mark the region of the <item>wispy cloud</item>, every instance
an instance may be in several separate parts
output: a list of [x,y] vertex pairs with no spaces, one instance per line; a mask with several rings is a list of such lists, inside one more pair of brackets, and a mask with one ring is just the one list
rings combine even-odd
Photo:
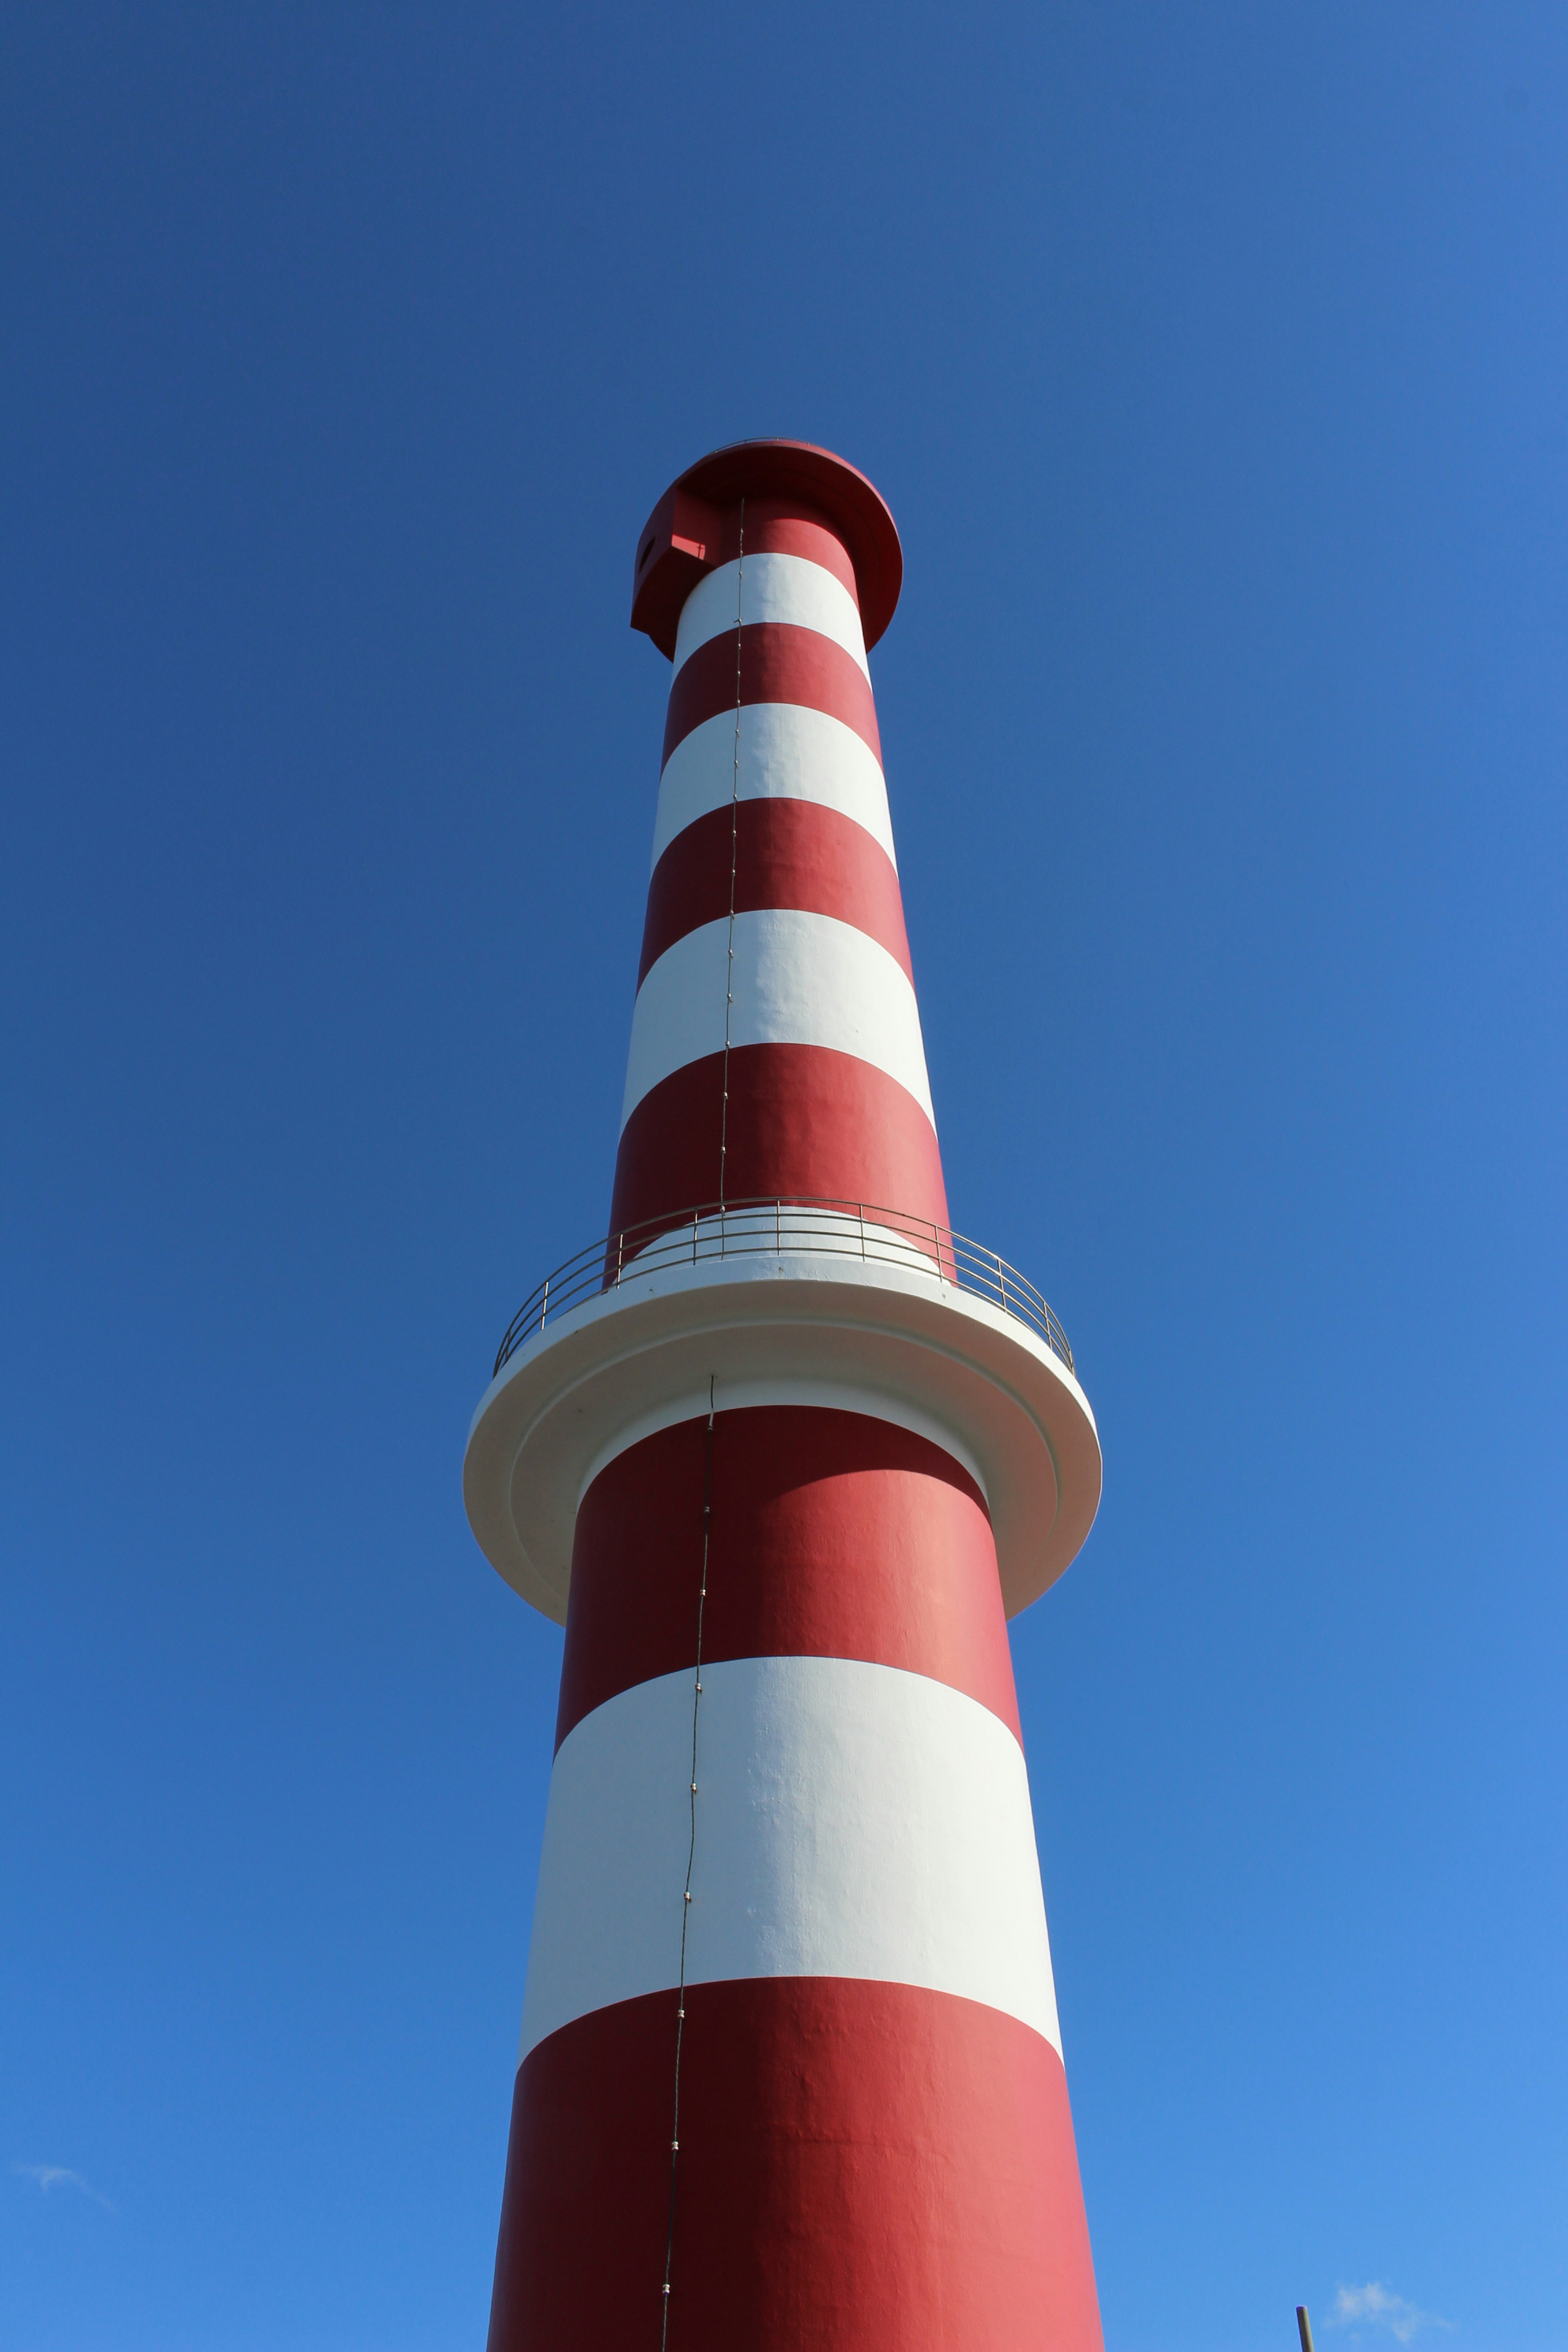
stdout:
[[1432,2313],[1425,2312],[1375,2281],[1360,2287],[1340,2285],[1327,2325],[1337,2327],[1348,2327],[1368,2323],[1388,2328],[1398,2342],[1407,2345],[1423,2327],[1452,2328],[1452,2323]]
[[14,2175],[31,2179],[46,2196],[55,2189],[62,2186],[73,2189],[112,2213],[118,2210],[108,2199],[96,2190],[82,2175],[71,2168],[54,2165],[14,2163],[11,2168]]

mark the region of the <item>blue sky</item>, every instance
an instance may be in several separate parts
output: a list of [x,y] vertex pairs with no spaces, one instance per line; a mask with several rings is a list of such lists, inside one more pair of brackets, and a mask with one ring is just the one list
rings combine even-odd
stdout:
[[0,1741],[0,2344],[29,2352],[437,2352],[482,2341],[561,1640],[481,1560],[458,1499],[461,1443],[502,1327],[538,1276],[605,1225],[668,670],[626,622],[635,533],[666,481],[714,444],[773,432],[832,445],[872,475],[901,525],[908,585],[873,667],[953,1220],[1028,1271],[1064,1318],[1102,1425],[1106,1503],[1079,1564],[1014,1632],[1078,2132],[1110,2352],[1267,2352],[1310,2304],[1321,2348],[1418,2340],[1500,2352],[1561,2345],[1565,2278],[1564,943],[1568,441],[1568,22],[1542,6],[1080,5],[1024,11],[78,8],[13,7],[0,31],[0,516],[4,742]]

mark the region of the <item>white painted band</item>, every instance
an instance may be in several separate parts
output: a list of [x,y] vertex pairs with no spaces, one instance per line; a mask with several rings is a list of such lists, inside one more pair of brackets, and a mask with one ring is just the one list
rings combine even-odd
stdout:
[[738,626],[766,623],[795,625],[816,632],[837,643],[869,677],[861,622],[857,601],[833,572],[807,558],[784,552],[760,552],[723,565],[703,576],[688,598],[679,620],[674,661],[676,672],[700,645]]
[[935,1128],[915,992],[901,967],[879,943],[851,925],[817,912],[776,908],[738,913],[733,919],[733,962],[729,958],[731,921],[727,917],[700,927],[675,942],[647,971],[636,999],[621,1127],[646,1095],[664,1078],[699,1058],[723,1051],[726,1040],[726,992],[731,994],[728,1038],[731,1047],[770,1043],[821,1046],[853,1055],[886,1072],[913,1097]]
[[679,1983],[682,1912],[687,1910],[686,1981],[697,1983],[770,1977],[832,1977],[899,1983],[961,1996],[1015,2016],[1061,2047],[1026,1767],[1016,1736],[988,1707],[943,1684],[892,1667],[833,1658],[786,1657],[719,1662],[703,1667],[697,1736],[697,1817],[690,1906],[682,1901],[691,1835],[693,1674],[666,1675],[618,1694],[581,1720],[558,1750],[551,1784],[525,1992],[520,2057],[572,2018]]
[[742,705],[739,716],[728,709],[695,728],[678,743],[664,768],[660,782],[652,860],[655,865],[674,838],[696,819],[716,808],[731,806],[732,799],[792,798],[814,803],[839,812],[869,832],[897,867],[884,772],[868,745],[851,727],[826,713],[802,705],[766,703]]
[[711,1394],[707,1385],[649,1408],[626,1425],[593,1458],[580,1483],[578,1507],[592,1483],[608,1464],[647,1437],[687,1421],[707,1416],[710,1403],[720,1412],[774,1406],[805,1406],[861,1414],[910,1431],[941,1448],[971,1476],[984,1496],[986,1491],[981,1466],[970,1449],[942,1422],[909,1401],[850,1381],[782,1377],[763,1379],[731,1379],[715,1381]]

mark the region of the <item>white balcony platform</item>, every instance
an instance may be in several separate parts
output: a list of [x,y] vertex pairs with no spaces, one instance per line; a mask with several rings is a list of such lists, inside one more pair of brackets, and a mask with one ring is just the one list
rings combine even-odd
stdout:
[[837,1404],[911,1425],[944,1445],[977,1477],[989,1505],[1007,1615],[1023,1610],[1064,1572],[1087,1537],[1100,1502],[1103,1465],[1095,1418],[1076,1376],[1027,1322],[939,1275],[931,1258],[896,1234],[883,1255],[790,1249],[786,1231],[783,1248],[625,1267],[618,1286],[589,1297],[527,1339],[500,1368],[474,1413],[464,1462],[464,1499],[472,1529],[488,1559],[523,1598],[556,1622],[564,1622],[576,1511],[586,1485],[608,1459],[644,1433],[708,1410],[710,1379],[719,1410],[773,1402]]

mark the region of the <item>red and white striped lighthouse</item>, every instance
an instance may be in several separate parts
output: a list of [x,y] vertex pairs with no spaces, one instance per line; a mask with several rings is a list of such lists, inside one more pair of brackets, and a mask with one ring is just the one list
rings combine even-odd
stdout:
[[467,1447],[464,1495],[478,1540],[507,1580],[566,1629],[555,1752],[529,1959],[489,2336],[491,2352],[1089,2352],[1101,2343],[1005,1623],[1064,1570],[1085,1538],[1100,1496],[1100,1448],[1065,1339],[1037,1292],[950,1226],[866,656],[895,609],[902,562],[893,520],[868,481],[835,456],[796,443],[751,442],[706,457],[667,492],[637,542],[632,619],[674,663],[609,1235],[542,1283],[510,1329]]

